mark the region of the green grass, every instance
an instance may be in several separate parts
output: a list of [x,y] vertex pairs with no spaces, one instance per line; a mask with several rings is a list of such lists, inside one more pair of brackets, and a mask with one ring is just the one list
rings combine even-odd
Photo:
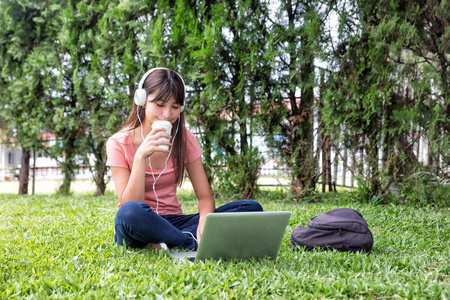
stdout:
[[[28,196],[0,195],[0,299],[136,299],[185,299],[366,299],[450,299],[450,225],[450,208],[437,209],[404,206],[364,204],[349,202],[347,193],[325,195],[320,203],[301,204],[278,199],[269,191],[257,198],[266,210],[292,210],[292,216],[277,260],[237,261],[207,261],[193,266],[172,260],[164,253],[154,253],[149,250],[126,250],[113,244],[113,225],[117,203],[116,197],[112,194],[100,197],[81,195],[66,197],[51,195]],[[309,218],[336,207],[349,207],[359,210],[371,226],[375,241],[372,253],[343,253],[332,251],[291,251],[289,237],[294,227],[306,225]],[[195,212],[196,206],[192,194],[185,193],[180,196],[186,212]]]

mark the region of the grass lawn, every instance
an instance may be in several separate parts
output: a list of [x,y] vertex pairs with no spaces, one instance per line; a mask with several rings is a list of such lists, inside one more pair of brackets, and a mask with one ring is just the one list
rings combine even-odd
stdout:
[[[0,299],[45,299],[49,298],[80,299],[173,299],[193,298],[198,299],[439,299],[450,299],[450,208],[420,208],[408,206],[378,205],[349,202],[347,193],[325,195],[320,203],[301,204],[269,197],[270,191],[256,198],[266,210],[289,210],[293,212],[277,260],[237,261],[207,261],[193,266],[170,259],[166,253],[155,253],[149,250],[126,250],[113,244],[113,227],[117,202],[113,193],[98,198],[87,195],[62,196],[48,195],[28,196],[0,195]],[[361,212],[370,225],[375,241],[372,253],[343,253],[332,251],[291,251],[289,237],[295,226],[305,226],[311,217],[338,207],[349,207]],[[195,212],[197,205],[191,192],[184,192],[180,196],[186,213]]]

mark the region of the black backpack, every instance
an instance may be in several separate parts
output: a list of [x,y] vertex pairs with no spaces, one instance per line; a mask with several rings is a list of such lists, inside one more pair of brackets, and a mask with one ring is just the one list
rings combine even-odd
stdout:
[[371,251],[373,244],[373,237],[366,221],[358,211],[347,208],[338,208],[319,215],[310,219],[308,223],[308,227],[297,227],[291,235],[291,245],[292,249],[305,248],[310,251],[315,247],[326,249],[335,249],[339,251],[349,251],[353,252],[362,251]]

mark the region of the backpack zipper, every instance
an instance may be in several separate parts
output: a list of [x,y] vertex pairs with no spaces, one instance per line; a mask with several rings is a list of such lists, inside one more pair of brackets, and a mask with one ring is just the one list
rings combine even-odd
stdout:
[[339,232],[339,236],[342,236],[343,229],[341,228],[330,228],[320,227],[312,226],[308,226],[309,228],[322,230],[333,231],[337,231]]
[[[356,223],[362,226],[368,230],[369,231],[371,230],[364,224],[360,222],[356,221],[347,222],[345,221],[341,221],[339,222],[334,222],[334,224],[339,223]],[[311,228],[325,230],[335,230],[338,228],[332,229],[328,227],[326,227],[310,226],[308,225],[309,228]],[[345,229],[340,228],[343,230]]]
[[332,231],[341,230],[342,232],[342,228],[335,228],[323,227],[311,226],[307,226],[310,228],[322,230],[327,230]]

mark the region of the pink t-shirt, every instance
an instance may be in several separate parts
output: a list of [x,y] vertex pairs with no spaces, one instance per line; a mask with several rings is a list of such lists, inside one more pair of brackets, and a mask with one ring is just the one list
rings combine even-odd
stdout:
[[[161,215],[178,215],[183,214],[180,203],[176,196],[177,185],[175,181],[175,173],[171,157],[167,164],[167,168],[159,178],[156,183],[155,190],[158,197],[158,213]],[[129,131],[119,131],[110,138],[107,143],[107,160],[106,165],[109,166],[126,168],[131,171],[136,151],[132,141]],[[190,131],[186,129],[185,134],[187,146],[186,151],[185,164],[192,163],[202,155],[203,151],[194,135]],[[153,188],[154,181],[150,167],[147,164],[145,174],[145,197],[144,202],[150,206],[155,212],[157,203]],[[153,168],[153,172],[155,179],[159,176],[163,169],[159,170]],[[120,203],[117,208],[120,208]]]

